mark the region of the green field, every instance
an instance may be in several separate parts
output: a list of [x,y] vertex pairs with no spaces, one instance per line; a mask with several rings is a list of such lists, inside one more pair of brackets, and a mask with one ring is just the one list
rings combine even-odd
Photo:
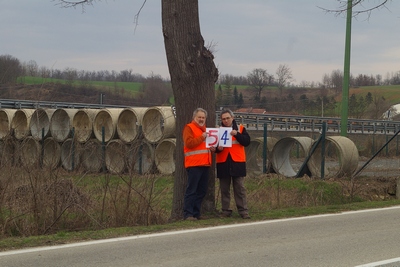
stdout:
[[[128,91],[133,92],[139,92],[142,86],[142,83],[136,82],[119,82],[97,81],[92,81],[86,82],[78,81],[74,81],[72,84],[76,86],[82,85],[83,84],[92,86],[100,89],[105,88],[123,88]],[[23,76],[25,77],[19,77],[17,81],[19,83],[21,83],[30,85],[34,85],[48,83],[57,83],[66,84],[67,82],[66,80],[62,79],[45,78],[28,76]]]

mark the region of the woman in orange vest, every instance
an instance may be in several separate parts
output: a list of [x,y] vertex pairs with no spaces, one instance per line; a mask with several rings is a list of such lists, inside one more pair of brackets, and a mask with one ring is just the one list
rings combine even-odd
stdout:
[[183,134],[185,166],[188,176],[188,180],[184,198],[184,219],[192,221],[200,219],[201,206],[203,199],[207,192],[209,171],[212,161],[211,155],[210,151],[215,151],[215,148],[206,148],[206,143],[205,141],[207,136],[206,129],[206,125],[207,111],[201,108],[197,108],[194,112],[192,122],[186,125],[183,130]]
[[244,178],[246,175],[246,156],[244,147],[248,146],[250,143],[250,137],[243,125],[238,125],[234,119],[234,115],[232,111],[227,109],[221,111],[220,118],[222,127],[232,127],[232,131],[230,133],[232,136],[232,147],[226,147],[218,146],[216,151],[217,175],[220,181],[222,213],[222,217],[229,217],[233,214],[230,208],[230,186],[232,182],[235,202],[238,212],[243,219],[250,219],[248,212],[246,192],[244,185]]

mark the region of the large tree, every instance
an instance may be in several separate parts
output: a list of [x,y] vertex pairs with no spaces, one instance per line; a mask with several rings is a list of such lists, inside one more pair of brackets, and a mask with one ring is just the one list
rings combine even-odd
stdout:
[[[173,205],[171,219],[177,219],[182,218],[183,212],[183,200],[187,179],[187,175],[184,166],[183,144],[182,131],[184,126],[192,120],[193,111],[198,107],[202,107],[208,111],[207,126],[214,127],[216,123],[215,104],[215,83],[218,78],[218,70],[214,63],[214,57],[211,51],[205,47],[204,40],[201,34],[198,7],[198,0],[161,0],[162,8],[162,33],[164,37],[164,43],[176,108],[176,150],[175,161],[176,159]],[[205,211],[213,211],[215,208],[215,179],[214,168],[211,169],[208,194],[203,203],[203,207]],[[96,0],[79,0],[73,1],[59,0],[64,7],[69,7],[92,4]]]
[[[198,0],[162,0],[162,22],[164,41],[167,59],[175,101],[176,107],[176,164],[173,203],[172,218],[182,218],[184,192],[187,178],[183,163],[184,162],[183,149],[182,131],[185,124],[191,121],[194,109],[198,107],[203,107],[208,111],[207,126],[214,127],[216,122],[215,117],[215,83],[218,78],[218,71],[213,61],[214,57],[210,50],[205,47],[203,38],[200,31],[200,25],[198,7]],[[206,211],[212,211],[215,207],[214,188],[215,176],[213,172],[214,168],[211,168],[212,171],[209,184],[208,196],[206,196],[203,206]]]

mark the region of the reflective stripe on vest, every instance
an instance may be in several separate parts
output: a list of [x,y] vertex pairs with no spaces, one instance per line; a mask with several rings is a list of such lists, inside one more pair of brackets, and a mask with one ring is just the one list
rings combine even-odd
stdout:
[[210,151],[208,150],[195,150],[197,151],[192,151],[184,153],[185,156],[195,155],[198,154],[202,154],[207,153]]

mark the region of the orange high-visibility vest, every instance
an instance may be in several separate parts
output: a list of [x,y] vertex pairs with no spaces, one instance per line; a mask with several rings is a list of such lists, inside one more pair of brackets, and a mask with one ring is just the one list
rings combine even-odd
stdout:
[[[234,135],[232,138],[232,147],[224,147],[222,151],[216,154],[216,162],[219,163],[225,162],[228,156],[228,154],[230,154],[234,162],[246,162],[246,157],[245,150],[244,146],[240,145],[238,141],[236,139]],[[242,133],[244,128],[243,125],[240,125],[239,130],[240,133]]]
[[[206,143],[205,141],[201,143],[201,144],[194,148],[190,149],[188,148],[184,145],[185,167],[185,168],[199,166],[210,166],[211,164],[211,154],[210,150],[206,147]],[[189,122],[188,126],[192,129],[195,138],[201,135],[202,135],[203,131],[194,124]]]

